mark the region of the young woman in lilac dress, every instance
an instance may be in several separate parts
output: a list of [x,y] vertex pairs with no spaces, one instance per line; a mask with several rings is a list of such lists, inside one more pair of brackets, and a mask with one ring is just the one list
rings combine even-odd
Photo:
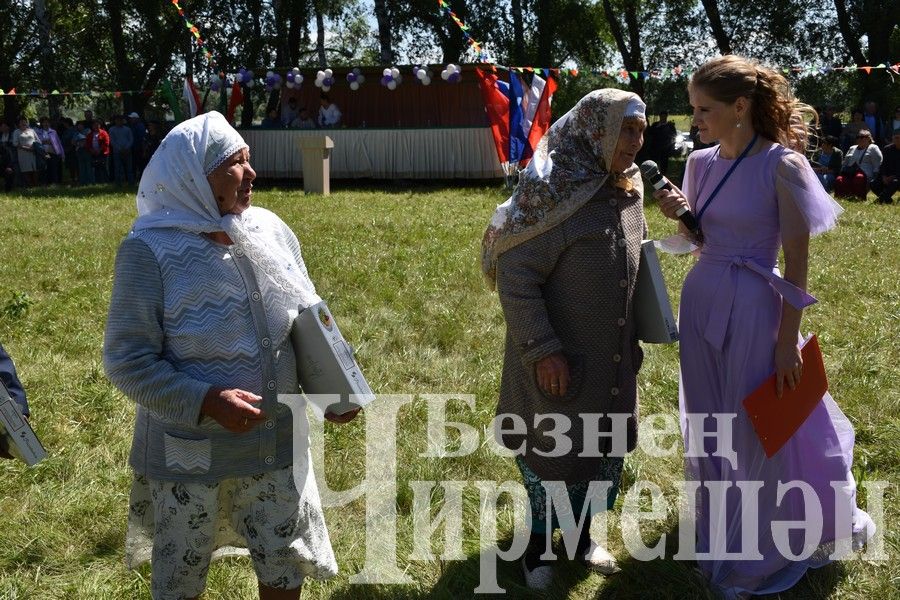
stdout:
[[[779,592],[794,586],[809,568],[821,566],[871,537],[875,527],[867,514],[856,507],[856,486],[851,472],[854,437],[853,427],[828,393],[784,447],[767,459],[741,401],[774,372],[778,397],[786,386],[794,388],[803,376],[803,362],[798,342],[803,308],[816,300],[806,292],[810,237],[833,228],[841,209],[824,190],[804,157],[790,149],[806,147],[800,114],[806,107],[794,100],[783,76],[740,57],[725,56],[706,63],[693,75],[689,90],[694,122],[704,143],[718,141],[718,145],[690,154],[682,190],[656,192],[662,212],[671,219],[680,207],[688,207],[700,221],[699,259],[685,280],[680,302],[681,420],[685,442],[686,480],[702,483],[696,495],[697,564],[713,585],[727,598]],[[696,413],[734,415],[727,428],[731,437],[699,437],[700,427],[715,431],[714,419],[687,417]],[[806,519],[813,531],[787,530],[777,522]],[[783,279],[777,267],[779,249],[785,254]]]

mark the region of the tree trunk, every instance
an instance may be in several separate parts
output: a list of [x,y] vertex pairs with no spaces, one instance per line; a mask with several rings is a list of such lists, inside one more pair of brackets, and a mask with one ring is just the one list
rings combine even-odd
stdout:
[[[41,78],[40,84],[48,93],[53,91],[57,86],[56,70],[54,66],[54,56],[51,39],[52,29],[51,17],[47,10],[45,0],[35,0],[34,5],[37,28],[40,44],[40,66],[38,70]],[[60,96],[48,95],[48,113],[51,118],[57,118],[60,113],[61,101]]]
[[374,9],[377,21],[378,29],[379,49],[379,62],[383,65],[392,65],[394,61],[394,53],[392,47],[392,30],[389,9],[385,0],[374,0]]
[[325,51],[325,30],[323,9],[320,6],[316,5],[314,9],[315,11],[317,32],[316,33],[316,47],[318,58],[318,67],[324,69],[327,65],[327,61]]
[[706,12],[713,35],[720,53],[724,55],[733,53],[729,37],[726,33],[722,24],[720,13],[718,7],[717,0],[701,0]]
[[522,8],[522,0],[511,0],[511,7],[514,39],[512,59],[516,66],[520,66],[526,64],[525,54],[524,31]]
[[538,66],[545,67],[553,66],[554,62],[553,57],[553,46],[555,39],[556,26],[553,10],[553,0],[536,0],[534,9],[537,19],[538,40],[536,61]]
[[860,36],[858,31],[854,31],[850,22],[850,18],[845,0],[834,0],[834,4],[836,11],[839,30],[844,41],[844,44],[854,61],[858,64],[866,64],[866,59],[863,53],[859,40]]
[[[628,29],[628,38],[626,42],[625,35],[609,0],[603,0],[603,7],[605,16],[619,51],[622,57],[625,70],[629,72],[629,85],[633,91],[642,97],[644,96],[644,80],[642,74],[645,69],[642,61],[639,31],[638,6],[634,0],[623,3],[623,9],[626,25]],[[631,72],[637,72],[637,78],[631,76]]]

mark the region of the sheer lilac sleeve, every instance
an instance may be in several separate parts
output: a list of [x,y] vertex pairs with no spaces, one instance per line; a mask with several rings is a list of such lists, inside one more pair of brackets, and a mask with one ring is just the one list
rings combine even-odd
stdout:
[[827,193],[814,173],[805,157],[793,151],[786,151],[780,160],[776,170],[776,193],[778,198],[781,233],[783,239],[803,235],[817,235],[833,228],[836,224],[838,216],[844,211],[839,204]]

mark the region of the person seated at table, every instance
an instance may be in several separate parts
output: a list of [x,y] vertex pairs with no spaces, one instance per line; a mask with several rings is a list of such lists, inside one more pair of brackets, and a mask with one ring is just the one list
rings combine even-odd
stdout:
[[297,99],[296,97],[291,96],[288,100],[287,104],[282,104],[281,115],[281,124],[286,127],[298,116],[299,109]]
[[300,108],[299,116],[292,121],[290,125],[291,128],[310,129],[316,129],[316,123],[310,115],[308,110],[305,106]]
[[328,95],[323,92],[320,97],[320,101],[321,105],[319,110],[318,121],[319,126],[323,128],[331,128],[336,127],[340,124],[341,118],[341,112],[337,106],[333,103]]
[[272,108],[272,109],[268,111],[267,116],[263,119],[261,123],[261,127],[266,128],[282,128],[282,123],[278,116],[278,112],[276,108]]

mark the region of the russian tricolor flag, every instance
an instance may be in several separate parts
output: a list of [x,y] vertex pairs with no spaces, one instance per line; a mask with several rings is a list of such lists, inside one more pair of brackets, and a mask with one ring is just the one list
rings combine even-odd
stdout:
[[194,117],[203,112],[199,95],[190,76],[186,76],[184,85],[183,96],[188,106],[190,117]]
[[488,116],[501,165],[507,174],[513,166],[523,167],[528,164],[538,143],[550,125],[552,96],[557,88],[557,82],[549,75],[549,71],[544,71],[545,79],[534,73],[530,85],[525,86],[517,73],[510,70],[510,82],[505,82],[493,73],[485,73],[480,69],[476,69],[485,106]]

